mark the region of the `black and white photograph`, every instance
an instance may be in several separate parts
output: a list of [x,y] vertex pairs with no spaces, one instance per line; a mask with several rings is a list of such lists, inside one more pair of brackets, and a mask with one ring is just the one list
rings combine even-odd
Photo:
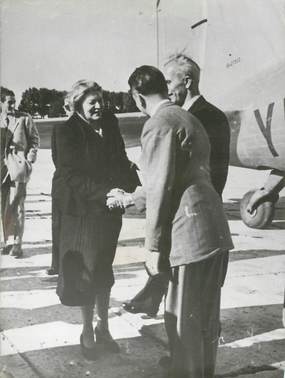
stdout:
[[1,148],[0,295],[0,378],[285,378],[285,0],[0,0],[0,126]]

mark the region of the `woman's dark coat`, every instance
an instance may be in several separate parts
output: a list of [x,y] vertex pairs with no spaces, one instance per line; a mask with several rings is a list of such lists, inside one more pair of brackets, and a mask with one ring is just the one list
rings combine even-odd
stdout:
[[[112,189],[118,187],[129,191],[133,191],[139,183],[134,164],[129,161],[126,154],[123,140],[119,131],[118,122],[115,116],[110,113],[105,113],[101,121],[103,136],[103,143],[101,138],[97,133],[96,138],[97,140],[94,146],[94,130],[82,119],[75,113],[72,117],[63,124],[55,127],[53,132],[52,141],[52,156],[56,170],[53,177],[52,196],[57,199],[62,213],[74,215],[83,215],[91,211],[97,213],[109,211],[105,206],[106,200],[106,194]],[[108,153],[103,160],[99,151],[103,148]]]
[[[108,272],[111,282],[112,278],[112,260],[114,255],[121,222],[121,210],[111,211],[106,207],[106,195],[112,188],[121,188],[127,191],[133,191],[139,183],[135,165],[128,160],[116,117],[110,113],[105,113],[100,121],[102,132],[101,136],[75,112],[65,123],[54,128],[52,138],[52,156],[56,170],[54,174],[52,186],[53,216],[53,222],[56,226],[53,230],[53,261],[58,260],[54,265],[59,265],[59,283],[57,291],[63,303],[69,305],[77,305],[90,304],[80,300],[84,297],[81,293],[76,294],[71,287],[77,281],[71,277],[76,273],[67,274],[67,279],[63,278],[67,252],[77,252],[83,256],[82,267],[89,269],[91,274],[100,269],[102,248],[109,257],[110,262]],[[69,260],[66,266],[72,266]],[[82,240],[76,243],[71,240]],[[100,236],[95,236],[100,230]],[[77,257],[69,253],[70,257]],[[67,288],[66,281],[70,282]],[[74,264],[79,267],[79,263]],[[75,234],[79,233],[78,238]]]

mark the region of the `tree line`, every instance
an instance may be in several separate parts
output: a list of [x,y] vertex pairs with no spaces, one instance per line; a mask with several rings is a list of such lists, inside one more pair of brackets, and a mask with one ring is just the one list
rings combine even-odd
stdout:
[[[44,118],[45,117],[63,117],[67,115],[64,108],[64,99],[67,93],[66,91],[59,91],[54,89],[40,88],[33,87],[24,91],[19,106],[19,110],[30,114],[34,117]],[[130,94],[126,92],[114,92],[103,90],[104,106],[114,113],[136,112],[138,110]]]

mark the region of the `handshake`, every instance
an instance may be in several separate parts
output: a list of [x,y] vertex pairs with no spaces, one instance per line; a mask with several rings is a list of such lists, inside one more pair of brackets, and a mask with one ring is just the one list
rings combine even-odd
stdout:
[[134,202],[131,194],[124,191],[124,190],[117,188],[113,188],[107,195],[107,200],[106,204],[107,206],[110,210],[119,208],[121,209],[125,209],[130,206],[134,205]]
[[[134,199],[132,194],[128,193],[121,189],[115,188],[110,191],[107,195],[107,199],[106,206],[111,210],[119,209],[123,210],[130,206],[134,205]],[[154,276],[158,274],[161,270],[160,265],[160,255],[159,251],[154,251],[146,250],[145,262],[145,266],[149,275]]]

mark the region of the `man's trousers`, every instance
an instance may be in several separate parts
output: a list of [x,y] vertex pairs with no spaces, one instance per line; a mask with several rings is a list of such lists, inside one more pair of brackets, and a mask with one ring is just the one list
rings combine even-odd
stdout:
[[171,360],[171,372],[174,378],[213,378],[214,374],[217,350],[220,333],[220,300],[221,290],[226,274],[228,262],[228,252],[218,252],[214,256],[202,261],[176,267],[172,268],[172,272],[168,290],[166,297],[165,312],[165,325],[169,340]]
[[24,204],[26,196],[26,183],[12,182],[8,179],[3,183],[1,185],[1,213],[3,229],[5,243],[9,240],[13,239],[13,243],[21,245],[24,231],[25,215],[25,211]]

